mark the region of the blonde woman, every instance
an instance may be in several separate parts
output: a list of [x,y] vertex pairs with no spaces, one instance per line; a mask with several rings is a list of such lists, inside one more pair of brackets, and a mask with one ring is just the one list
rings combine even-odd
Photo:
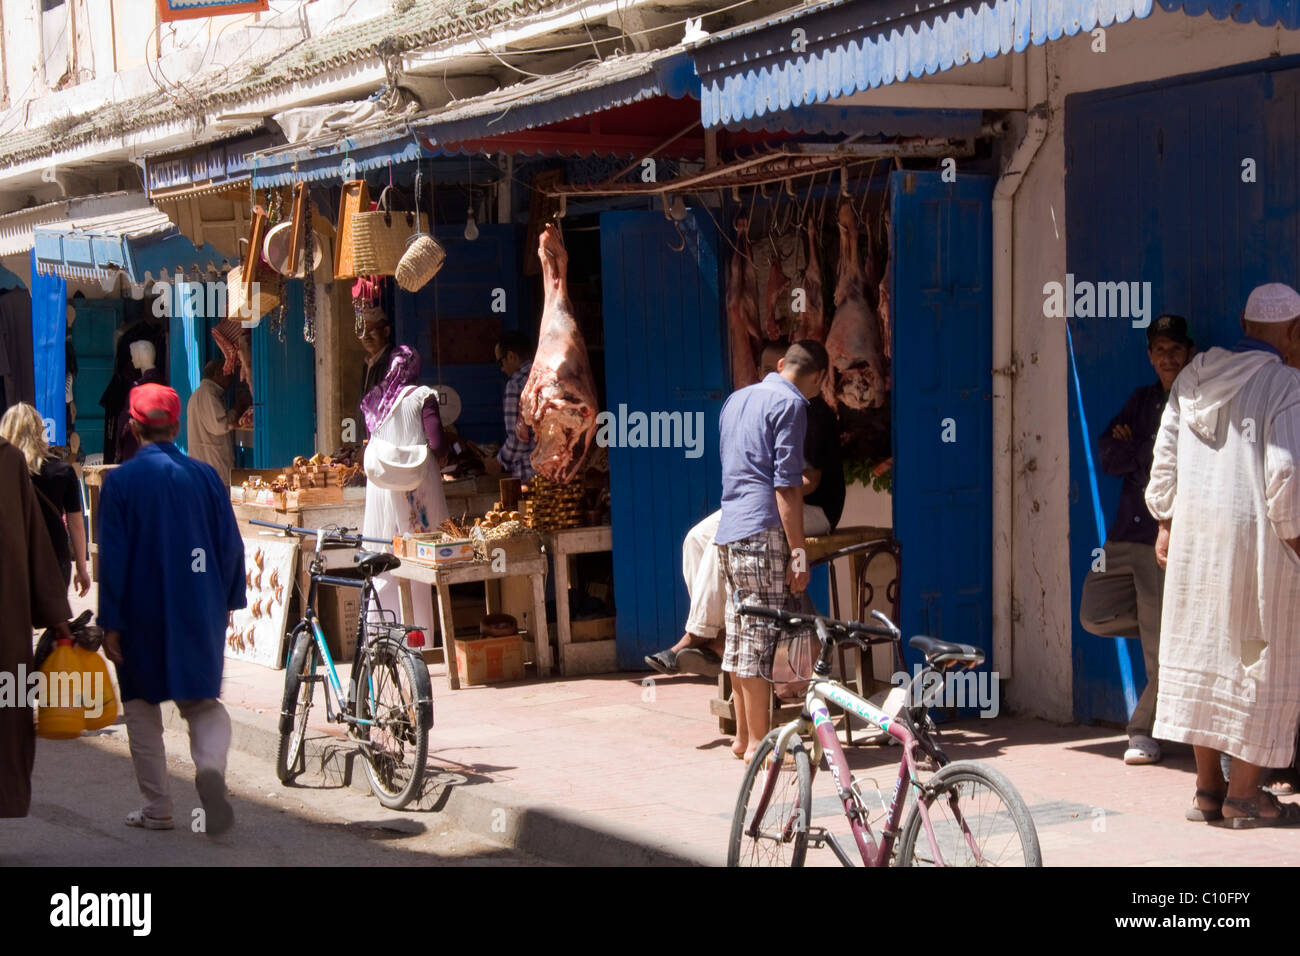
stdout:
[[25,403],[19,403],[9,408],[0,419],[0,435],[21,451],[25,459],[42,513],[51,537],[66,588],[72,579],[72,568],[75,561],[77,592],[83,597],[89,590],[90,580],[86,565],[86,535],[82,512],[82,499],[80,482],[72,466],[51,456],[43,422],[35,407]]

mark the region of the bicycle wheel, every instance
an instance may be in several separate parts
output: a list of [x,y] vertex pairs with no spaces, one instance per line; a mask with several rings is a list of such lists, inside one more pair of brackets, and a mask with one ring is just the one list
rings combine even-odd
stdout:
[[760,820],[755,821],[754,817],[769,779],[769,771],[764,765],[774,748],[778,732],[774,730],[760,743],[743,779],[732,821],[727,866],[802,866],[806,856],[811,814],[811,762],[801,739],[796,738],[785,755],[771,787],[771,793]]
[[363,656],[356,682],[356,714],[362,720],[371,722],[358,724],[358,735],[361,740],[367,775],[372,789],[382,805],[400,810],[419,793],[423,782],[428,743],[428,729],[432,722],[431,686],[426,665],[408,649],[391,641],[379,641]]
[[304,743],[315,686],[319,680],[315,672],[319,663],[319,654],[310,631],[300,627],[293,632],[296,636],[289,662],[286,667],[285,686],[279,725],[280,734],[276,766],[278,779],[285,784],[292,782],[305,768]]
[[[1042,867],[1042,858],[1035,827],[1028,806],[1005,776],[988,766],[974,761],[958,761],[945,766],[929,780],[934,795],[921,798],[911,811],[904,826],[897,858],[897,866],[977,866]],[[934,860],[934,850],[921,820],[920,801],[925,801],[940,859]]]

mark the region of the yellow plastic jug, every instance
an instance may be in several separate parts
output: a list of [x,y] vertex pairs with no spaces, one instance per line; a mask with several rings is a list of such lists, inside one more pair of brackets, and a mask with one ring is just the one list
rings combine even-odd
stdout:
[[[97,730],[109,726],[115,721],[118,715],[118,705],[111,678],[104,660],[99,653],[74,645],[73,649],[78,659],[78,670],[82,675],[82,695],[85,717],[85,730]],[[91,717],[94,703],[99,703],[102,709],[98,716]]]
[[49,739],[71,739],[79,737],[86,724],[81,692],[81,668],[71,639],[59,639],[41,668],[44,679],[39,700],[37,727],[39,736]]

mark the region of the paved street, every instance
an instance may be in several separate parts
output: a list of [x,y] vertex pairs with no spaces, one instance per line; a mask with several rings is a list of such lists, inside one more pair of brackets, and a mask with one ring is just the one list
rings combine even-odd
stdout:
[[445,866],[538,864],[538,860],[459,829],[435,813],[396,813],[356,790],[325,785],[322,777],[304,778],[305,787],[281,788],[269,762],[232,749],[228,777],[236,818],[236,827],[218,839],[191,832],[188,823],[198,802],[192,783],[193,770],[184,734],[166,733],[177,826],[174,831],[145,831],[124,826],[124,814],[141,806],[122,724],[72,742],[40,741],[33,783],[34,796],[31,814],[26,820],[0,820],[0,865],[93,866],[166,865],[170,866],[319,865]]

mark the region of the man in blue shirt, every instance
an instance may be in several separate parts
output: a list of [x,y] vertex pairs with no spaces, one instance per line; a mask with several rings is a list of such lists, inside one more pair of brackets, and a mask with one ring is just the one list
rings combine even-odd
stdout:
[[171,699],[188,723],[196,786],[205,812],[205,832],[214,836],[229,828],[233,818],[224,781],[232,730],[230,718],[220,702],[228,611],[246,607],[244,549],[226,486],[211,465],[184,456],[173,443],[179,427],[179,397],[166,385],[138,385],[130,395],[130,427],[141,448],[130,461],[105,476],[99,507],[101,572],[98,622],[105,632],[102,646],[116,665],[133,763],[146,806],[127,815],[128,826],[157,830],[173,828],[160,702]]
[[1150,764],[1159,761],[1162,752],[1151,734],[1157,701],[1159,644],[1164,574],[1155,559],[1157,524],[1146,506],[1145,496],[1156,436],[1172,384],[1191,358],[1194,348],[1185,317],[1166,314],[1147,327],[1148,357],[1159,381],[1137,388],[1099,438],[1100,465],[1107,473],[1123,479],[1120,500],[1104,544],[1104,567],[1089,571],[1081,593],[1080,618],[1084,630],[1114,637],[1120,620],[1130,623],[1135,613],[1148,680],[1128,724],[1129,745],[1124,755],[1125,764]]
[[748,761],[767,732],[769,689],[759,666],[770,653],[776,636],[766,622],[737,614],[731,599],[736,591],[748,592],[744,602],[794,610],[808,579],[804,536],[802,491],[808,402],[819,392],[829,364],[824,347],[814,341],[792,344],[774,371],[757,384],[736,391],[725,401],[720,418],[720,445],[723,489],[720,520],[714,540],[727,583],[726,648],[722,668],[731,673],[737,732],[732,752]]

